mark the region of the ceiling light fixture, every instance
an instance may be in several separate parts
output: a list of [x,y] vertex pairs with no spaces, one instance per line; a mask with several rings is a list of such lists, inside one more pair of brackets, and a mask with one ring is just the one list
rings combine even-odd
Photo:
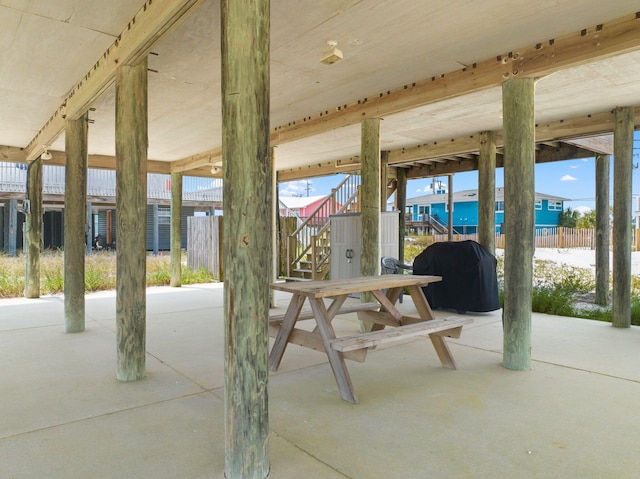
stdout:
[[322,56],[320,62],[327,65],[331,65],[343,59],[343,52],[337,48],[338,42],[334,40],[331,40],[326,43],[332,48]]
[[44,151],[41,155],[41,159],[46,161],[47,160],[51,160],[52,158],[52,154],[48,151],[48,147],[45,146]]

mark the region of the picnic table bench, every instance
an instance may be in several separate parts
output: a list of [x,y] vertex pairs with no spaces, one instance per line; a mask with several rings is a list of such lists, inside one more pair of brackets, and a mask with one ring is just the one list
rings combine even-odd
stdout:
[[[436,320],[421,287],[440,280],[441,276],[419,275],[379,275],[335,280],[296,282],[279,282],[270,284],[272,289],[293,294],[285,314],[270,317],[270,333],[275,339],[269,358],[269,369],[274,371],[278,369],[288,343],[292,343],[327,353],[342,398],[356,404],[357,398],[344,359],[364,361],[368,350],[383,344],[389,344],[420,336],[429,337],[443,366],[452,369],[457,368],[454,359],[445,341],[445,337],[460,337],[462,325],[473,323],[473,319],[453,316]],[[336,315],[357,312],[359,319],[372,323],[372,331],[337,338],[331,322]],[[419,316],[404,316],[395,306],[404,287],[409,291]],[[350,294],[370,292],[376,302],[343,306]],[[313,331],[296,328],[297,320],[315,319],[316,325]],[[310,303],[311,311],[301,311],[306,300]],[[329,301],[329,306],[325,305],[325,298]]]

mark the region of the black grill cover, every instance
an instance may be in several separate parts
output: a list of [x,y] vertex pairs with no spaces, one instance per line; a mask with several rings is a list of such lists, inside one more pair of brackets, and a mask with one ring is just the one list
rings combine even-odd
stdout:
[[496,270],[497,262],[496,258],[477,242],[469,240],[458,242],[440,242],[432,244],[416,257],[413,264],[414,274],[423,275],[435,275],[442,276],[443,280],[422,288],[432,308],[454,309],[460,312],[472,311],[477,312],[486,312],[500,309]]

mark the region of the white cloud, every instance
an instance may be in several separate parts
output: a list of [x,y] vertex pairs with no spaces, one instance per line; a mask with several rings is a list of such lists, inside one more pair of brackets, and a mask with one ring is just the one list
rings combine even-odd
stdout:
[[315,191],[315,187],[314,189],[311,181],[303,180],[298,180],[284,183],[280,185],[279,194],[282,196],[296,196],[307,195],[307,188],[311,188],[308,190],[311,192]]
[[576,181],[576,178],[570,175],[567,174],[562,177],[561,177],[560,181]]
[[575,169],[581,168],[580,167],[580,165],[571,165],[570,168]]
[[584,214],[588,213],[592,211],[592,208],[584,205],[583,206],[579,206],[574,209],[574,210],[579,212],[580,214]]

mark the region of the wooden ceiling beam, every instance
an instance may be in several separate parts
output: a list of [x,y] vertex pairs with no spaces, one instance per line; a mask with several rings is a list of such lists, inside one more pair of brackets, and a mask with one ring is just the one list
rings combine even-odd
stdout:
[[582,138],[579,139],[567,140],[567,142],[575,145],[581,147],[585,148],[598,153],[609,155],[613,155],[613,134],[594,137]]
[[219,148],[171,162],[171,172],[185,172],[193,169],[205,167],[211,168],[213,166],[222,167],[222,151],[220,147]]
[[147,55],[154,45],[177,25],[204,0],[147,0],[114,42],[70,92],[61,105],[26,147],[26,161],[32,161],[41,154],[46,145],[51,145],[64,130],[66,118],[75,119],[88,110],[92,103],[99,97],[114,83],[117,66],[134,64]]
[[26,151],[22,148],[7,146],[0,146],[0,161],[6,162],[25,163],[26,161]]
[[[88,155],[88,168],[114,170],[116,169],[115,157],[104,155]],[[149,160],[147,162],[147,173],[166,174],[171,174],[170,163],[161,161]],[[66,166],[66,157],[65,152],[61,151],[49,150],[52,156],[52,159],[43,161],[43,166]],[[25,158],[23,157],[19,162],[25,163]]]
[[609,22],[554,39],[545,39],[534,45],[475,63],[462,69],[438,75],[391,90],[371,95],[346,105],[338,106],[274,128],[271,135],[272,146],[318,134],[338,128],[358,123],[365,118],[380,117],[454,97],[479,91],[499,85],[505,80],[516,77],[541,77],[566,68],[578,66],[588,62],[600,60],[640,48],[640,21],[634,13]]
[[352,174],[360,171],[361,165],[358,157],[354,158],[328,162],[296,168],[277,171],[277,182],[284,182],[323,176],[328,176],[334,174]]
[[[410,168],[407,172],[407,179],[413,179],[472,171],[477,170],[477,163],[476,159],[462,159],[464,160],[449,162],[446,164],[432,164],[427,166]],[[536,163],[544,163],[572,159],[593,157],[593,152],[568,143],[563,143],[559,146],[554,148],[543,146],[536,151],[535,160]],[[496,167],[503,168],[503,154],[496,154]]]
[[[541,77],[560,70],[635,50],[640,48],[640,21],[634,13],[603,24],[597,25],[554,39],[546,39],[534,45],[475,63],[462,69],[438,75],[391,90],[365,97],[349,104],[341,105],[275,127],[270,134],[271,147],[358,123],[365,118],[380,117],[454,97],[472,93],[499,85],[505,80],[516,77]],[[199,159],[189,158],[175,162],[175,168],[180,171],[193,167],[203,166],[204,158],[219,155],[219,149],[201,154]],[[421,157],[420,150],[435,149],[431,143],[404,150],[406,159],[390,158],[390,164],[407,162]],[[402,154],[397,150],[396,155]]]

